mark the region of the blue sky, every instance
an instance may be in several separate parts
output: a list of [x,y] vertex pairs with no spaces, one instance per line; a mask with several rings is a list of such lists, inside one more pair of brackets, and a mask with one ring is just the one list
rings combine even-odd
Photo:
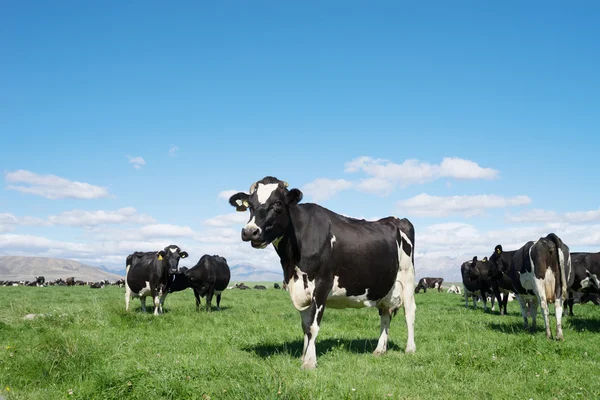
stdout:
[[516,246],[554,230],[575,250],[597,251],[600,244],[600,209],[597,158],[599,145],[600,71],[600,5],[596,2],[472,2],[341,2],[181,2],[169,5],[153,1],[85,3],[63,0],[49,5],[21,2],[4,6],[0,19],[0,134],[0,162],[4,183],[0,190],[0,254],[56,256],[121,270],[126,255],[133,250],[155,250],[173,242],[188,249],[194,262],[204,253],[221,254],[232,263],[245,262],[276,271],[280,269],[274,249],[255,250],[238,238],[244,219],[218,194],[230,190],[247,190],[253,181],[272,174],[305,191],[305,201],[314,201],[340,213],[369,219],[390,215],[410,217],[417,230],[417,276],[436,273],[451,277],[465,258],[488,255],[497,243]]

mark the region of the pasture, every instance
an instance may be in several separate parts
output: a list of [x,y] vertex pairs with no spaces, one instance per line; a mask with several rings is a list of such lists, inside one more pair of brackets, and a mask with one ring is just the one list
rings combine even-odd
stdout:
[[[415,331],[417,350],[416,354],[404,354],[406,330],[402,308],[392,320],[388,353],[380,357],[372,356],[379,334],[379,317],[376,309],[326,309],[317,342],[318,368],[313,371],[300,370],[300,358],[303,341],[299,313],[292,307],[288,293],[269,284],[267,290],[225,290],[220,311],[196,313],[192,290],[170,294],[165,303],[166,313],[157,317],[140,312],[139,300],[132,301],[132,313],[124,310],[124,289],[115,287],[93,290],[87,287],[0,287],[0,396],[10,399],[376,399],[478,398],[543,399],[600,398],[600,308],[591,304],[574,306],[575,317],[565,317],[565,342],[548,341],[544,336],[541,313],[536,334],[524,333],[517,301],[509,303],[509,315],[504,317],[481,310],[465,309],[463,296],[432,291],[416,295],[417,310]],[[51,315],[30,320],[22,319],[30,313]]]

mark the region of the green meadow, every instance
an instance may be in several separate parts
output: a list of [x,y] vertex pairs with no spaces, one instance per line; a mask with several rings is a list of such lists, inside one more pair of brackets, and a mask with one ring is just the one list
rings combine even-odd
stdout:
[[[536,333],[524,332],[517,302],[509,302],[509,316],[504,316],[479,309],[465,308],[462,296],[432,291],[416,295],[417,310],[415,331],[417,350],[416,354],[405,354],[406,331],[403,309],[392,320],[388,353],[379,357],[373,356],[379,333],[379,317],[376,309],[326,309],[317,342],[318,368],[312,371],[302,370],[299,365],[303,342],[299,314],[292,306],[287,292],[273,289],[271,282],[266,290],[225,290],[220,311],[196,312],[192,290],[170,294],[165,301],[166,313],[157,317],[141,313],[139,299],[133,299],[131,312],[125,313],[123,288],[113,287],[94,290],[87,287],[0,287],[0,398],[13,399],[370,399],[600,399],[600,308],[591,304],[574,306],[575,317],[565,317],[565,342],[546,340],[543,331],[543,321],[539,312]],[[43,315],[31,320],[23,319],[30,313]]]

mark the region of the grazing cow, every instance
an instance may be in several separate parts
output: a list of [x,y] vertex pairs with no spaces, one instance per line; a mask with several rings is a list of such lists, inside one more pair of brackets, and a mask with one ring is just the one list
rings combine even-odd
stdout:
[[556,329],[556,340],[564,340],[562,328],[563,301],[567,300],[567,293],[573,282],[575,276],[572,272],[570,252],[568,247],[554,232],[536,241],[530,241],[520,248],[512,253],[510,264],[506,266],[501,244],[496,246],[490,260],[496,267],[505,272],[508,270],[508,274],[512,280],[513,288],[519,302],[524,323],[524,329],[529,328],[527,306],[532,319],[532,330],[535,331],[536,325],[537,308],[539,303],[542,309],[547,339],[552,337],[549,321],[549,315],[548,300],[555,303]]
[[104,288],[104,282],[102,281],[100,282],[94,282],[90,284],[90,288],[93,289]]
[[163,312],[162,308],[166,297],[168,293],[168,287],[169,280],[173,274],[177,273],[179,260],[188,256],[188,252],[182,251],[177,245],[169,245],[162,250],[150,252],[135,252],[127,256],[126,261],[126,291],[125,295],[126,311],[128,311],[131,297],[140,298],[142,311],[146,313],[145,300],[147,296],[151,296],[154,301],[154,316]]
[[254,289],[262,290],[264,290],[267,288],[263,285],[256,285],[255,284]]
[[221,293],[226,289],[230,279],[230,269],[225,258],[217,255],[212,255],[204,254],[195,266],[184,272],[187,278],[189,286],[193,289],[196,300],[196,309],[198,312],[201,303],[200,298],[206,296],[206,311],[210,312],[212,307],[212,298],[216,293],[217,310],[220,310]]
[[[461,272],[463,284],[465,301],[465,307],[468,308],[468,300],[470,296],[473,300],[473,308],[477,308],[477,297],[481,298],[484,304],[484,311],[487,311],[487,294],[492,294],[491,282],[488,276],[489,274],[489,263],[486,258],[480,260],[475,256],[472,260],[464,262],[461,266]],[[494,297],[492,297],[492,312],[494,309]]]
[[250,289],[251,288],[243,283],[239,283],[235,285],[236,290],[237,289],[244,290]]
[[66,279],[66,285],[69,286],[74,286],[75,284],[75,279],[74,277],[70,277]]
[[45,280],[44,276],[38,276],[40,277],[36,277],[36,281],[35,281],[38,286],[43,286],[45,282]]
[[596,294],[600,293],[600,253],[572,252],[571,257],[572,268],[574,277],[573,283],[569,291],[569,297],[567,300],[567,305],[569,309],[569,315],[573,317],[573,307],[575,292],[578,292],[584,294]]
[[125,284],[125,280],[124,279],[120,279],[118,280],[113,284],[120,287],[118,288],[122,288]]
[[314,203],[299,204],[303,196],[299,189],[288,190],[287,183],[269,175],[251,185],[249,193],[240,192],[230,197],[229,202],[239,211],[250,211],[249,221],[241,232],[242,240],[251,243],[253,248],[263,249],[272,243],[279,257],[293,306],[300,312],[304,336],[304,346],[302,356],[302,368],[307,369],[317,368],[317,356],[315,344],[325,307],[338,308],[351,308],[374,307],[379,308],[381,333],[374,355],[386,353],[391,318],[400,306],[404,307],[407,330],[406,354],[415,352],[414,327],[416,307],[414,297],[414,227],[410,221],[393,217],[372,221],[360,220],[340,215]]
[[423,289],[425,294],[428,288],[433,289],[438,289],[438,293],[442,291],[442,288],[443,278],[437,278],[425,277],[420,279],[415,289],[415,293],[419,293],[420,289]]
[[274,283],[274,289],[281,289],[280,285],[278,283]]
[[447,293],[461,294],[461,288],[455,285],[451,285],[449,289],[448,288]]

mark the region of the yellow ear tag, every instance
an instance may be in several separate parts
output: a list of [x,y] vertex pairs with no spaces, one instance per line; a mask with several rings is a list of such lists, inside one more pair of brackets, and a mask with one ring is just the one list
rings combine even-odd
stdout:
[[159,261],[162,261],[163,259],[162,255],[159,255],[158,258]]
[[248,201],[243,201],[243,205],[246,207],[249,207],[249,205]]
[[500,254],[501,253],[500,249],[498,249],[496,250],[497,254]]

